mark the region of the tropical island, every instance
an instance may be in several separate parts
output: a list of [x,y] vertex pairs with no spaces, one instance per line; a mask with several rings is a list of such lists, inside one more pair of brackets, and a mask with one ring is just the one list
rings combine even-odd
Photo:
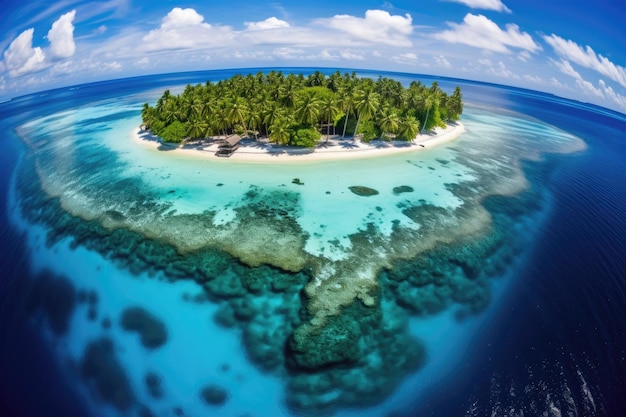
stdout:
[[[449,95],[435,82],[429,87],[415,80],[406,89],[399,81],[380,76],[377,80],[357,77],[355,72],[342,74],[337,71],[328,76],[318,70],[307,76],[291,73],[286,75],[279,71],[244,75],[238,74],[229,79],[186,87],[180,95],[173,95],[166,89],[154,107],[145,102],[142,111],[142,128],[169,144],[182,144],[208,138],[266,138],[269,142],[283,146],[310,148],[328,141],[330,137],[352,137],[366,143],[375,139],[411,142],[421,133],[437,128],[446,128],[448,123],[458,121],[463,110],[460,86]],[[237,144],[225,142],[226,154]]]

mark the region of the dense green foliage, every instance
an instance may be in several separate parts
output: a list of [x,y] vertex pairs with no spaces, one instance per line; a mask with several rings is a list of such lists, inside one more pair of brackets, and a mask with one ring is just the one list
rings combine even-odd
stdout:
[[188,85],[180,95],[173,95],[167,89],[154,107],[146,103],[142,111],[142,117],[145,127],[168,142],[180,142],[186,138],[196,139],[236,133],[246,136],[268,135],[274,143],[313,147],[322,134],[354,135],[355,130],[363,140],[396,138],[403,140],[413,140],[418,132],[445,125],[445,120],[458,120],[463,110],[461,92],[458,86],[450,97],[434,81],[429,88],[419,82],[412,82],[407,89],[400,82],[387,78],[358,78],[354,72],[342,74],[338,71],[328,76],[318,71],[308,76],[273,72],[241,75],[214,83]]

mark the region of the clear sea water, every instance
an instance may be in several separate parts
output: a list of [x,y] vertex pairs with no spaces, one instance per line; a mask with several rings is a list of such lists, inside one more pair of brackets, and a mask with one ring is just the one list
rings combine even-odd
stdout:
[[[462,120],[468,130],[460,139],[432,150],[375,159],[301,164],[256,164],[186,158],[137,146],[130,138],[144,101],[154,102],[166,87],[178,92],[186,84],[226,78],[235,73],[257,70],[227,70],[145,77],[92,84],[26,96],[0,104],[2,202],[0,284],[0,416],[105,415],[272,416],[289,415],[444,416],[523,415],[620,416],[626,412],[626,165],[626,116],[608,110],[529,91],[451,79],[438,80],[445,91],[461,85],[466,106]],[[373,315],[359,326],[359,360],[311,373],[287,362],[291,334],[310,319],[363,318],[363,311]],[[122,316],[133,307],[141,307],[166,327],[167,341],[158,347],[145,347],[136,332],[124,330]],[[430,83],[434,78],[407,74],[358,71],[359,75]],[[205,401],[200,393],[209,386],[227,394],[219,405]],[[365,198],[350,192],[352,185],[375,189],[379,194]],[[148,375],[160,380],[160,396],[148,388]]]

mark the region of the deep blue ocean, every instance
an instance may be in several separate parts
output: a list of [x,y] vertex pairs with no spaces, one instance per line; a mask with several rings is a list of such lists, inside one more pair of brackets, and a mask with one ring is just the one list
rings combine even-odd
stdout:
[[[609,110],[531,91],[452,79],[437,79],[444,90],[460,84],[465,102],[495,107],[526,115],[559,128],[584,140],[588,147],[582,152],[569,155],[546,155],[540,170],[535,162],[525,162],[524,168],[532,182],[541,182],[550,191],[551,203],[547,220],[542,223],[531,248],[526,248],[524,263],[516,269],[514,279],[487,319],[475,334],[459,365],[453,373],[433,382],[415,404],[394,416],[625,416],[626,410],[626,116]],[[93,415],[73,381],[48,347],[37,323],[29,312],[27,298],[31,273],[29,250],[22,235],[8,222],[7,208],[11,177],[25,146],[15,132],[16,127],[30,120],[118,95],[225,78],[242,70],[223,70],[206,72],[160,75],[82,85],[77,89],[64,88],[21,97],[0,104],[0,416],[83,416]],[[418,79],[428,84],[436,78],[406,74],[359,71],[359,75],[386,76],[404,81]],[[310,73],[316,69],[300,68],[295,72]]]

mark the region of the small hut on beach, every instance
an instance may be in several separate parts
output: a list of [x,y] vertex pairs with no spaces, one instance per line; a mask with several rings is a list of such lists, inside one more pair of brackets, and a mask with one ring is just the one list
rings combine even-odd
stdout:
[[221,157],[229,157],[238,149],[240,141],[242,140],[242,136],[234,134],[236,135],[227,136],[219,146],[217,153],[216,151],[216,156]]

